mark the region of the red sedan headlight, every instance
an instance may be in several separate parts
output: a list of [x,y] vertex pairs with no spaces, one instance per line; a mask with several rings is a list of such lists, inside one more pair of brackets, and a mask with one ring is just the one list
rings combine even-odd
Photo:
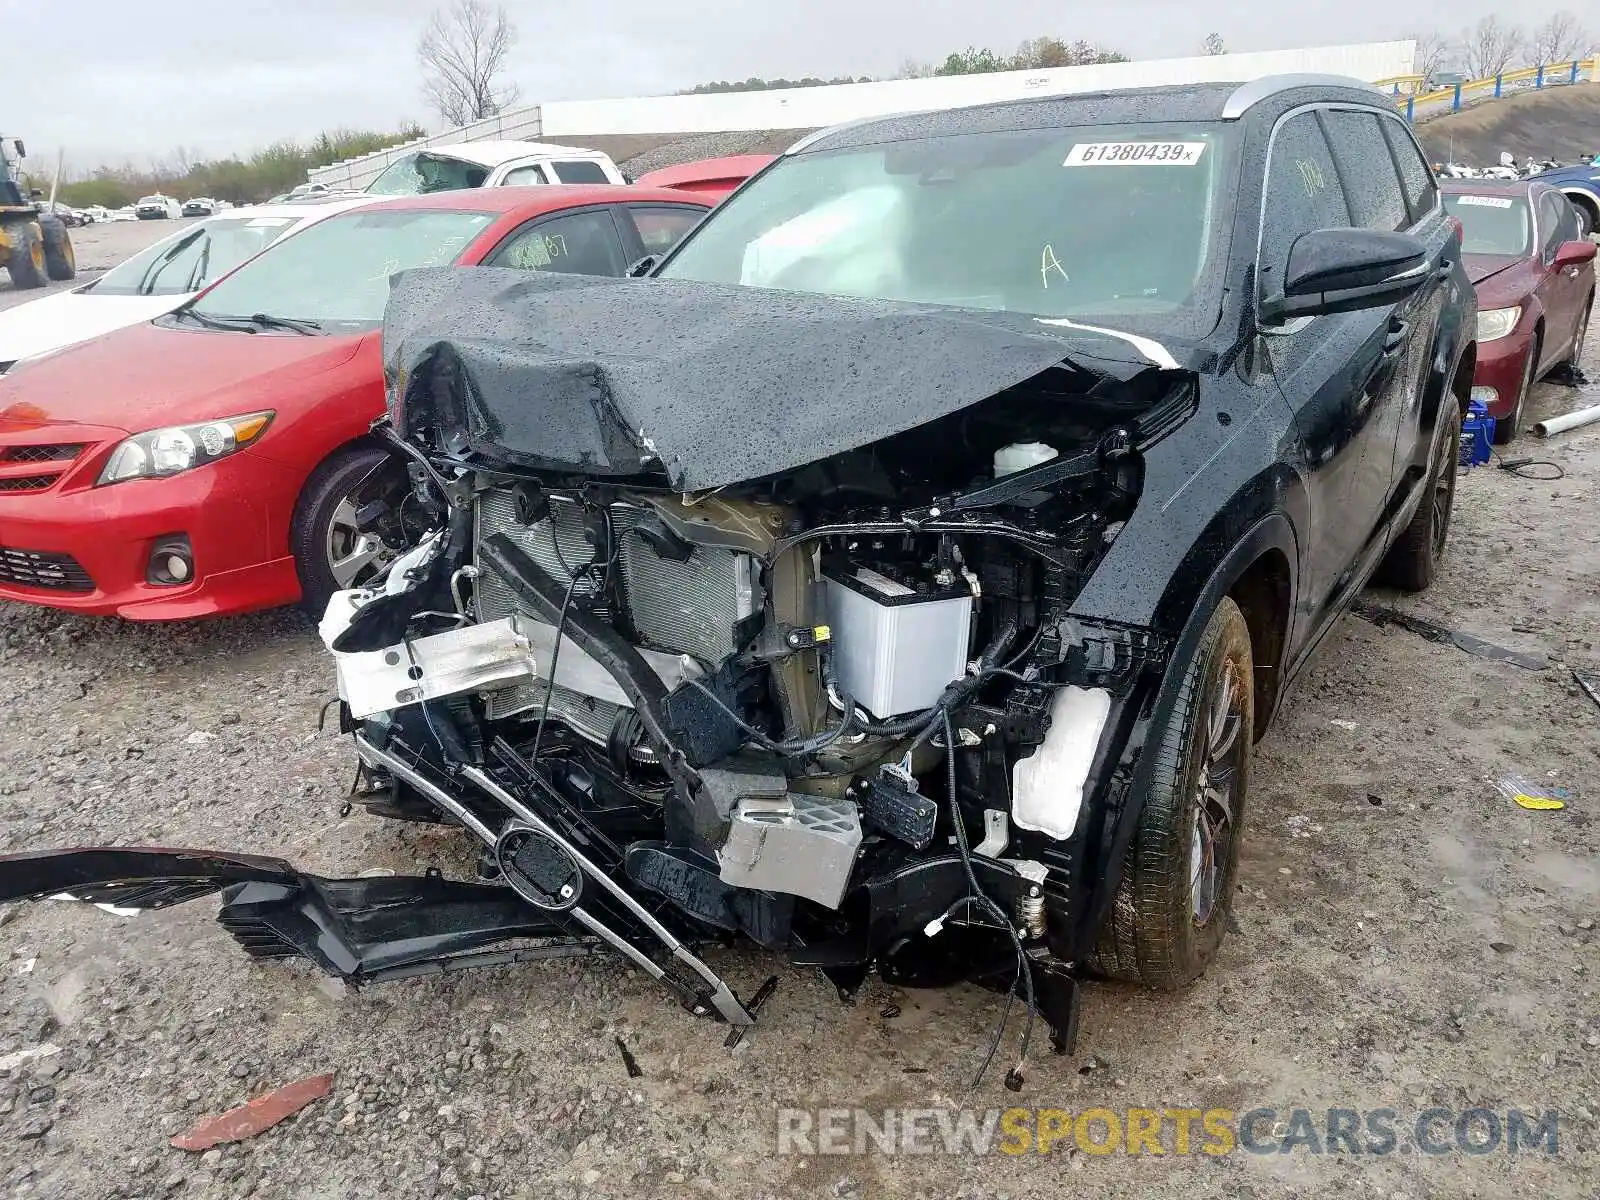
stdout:
[[178,474],[224,457],[256,441],[265,431],[274,415],[271,410],[202,423],[164,428],[134,435],[117,445],[96,482],[101,486],[138,478],[162,478]]

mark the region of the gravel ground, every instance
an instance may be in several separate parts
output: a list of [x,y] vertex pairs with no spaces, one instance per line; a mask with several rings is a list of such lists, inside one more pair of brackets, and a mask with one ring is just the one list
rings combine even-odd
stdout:
[[[1596,1002],[1600,713],[1569,674],[1600,663],[1600,428],[1522,448],[1563,466],[1566,479],[1536,483],[1485,467],[1462,478],[1452,548],[1441,579],[1425,597],[1371,596],[1504,645],[1550,653],[1548,669],[1528,671],[1345,617],[1258,753],[1234,931],[1209,976],[1179,996],[1092,985],[1075,1056],[1036,1055],[1021,1095],[1002,1089],[1000,1069],[968,1086],[999,1001],[973,988],[911,993],[869,983],[854,1007],[841,1007],[824,981],[753,951],[713,956],[742,995],[776,971],[783,981],[755,1033],[730,1053],[719,1028],[686,1015],[651,982],[613,963],[530,965],[351,991],[296,964],[253,964],[212,921],[212,900],[131,918],[75,905],[42,903],[0,911],[0,1058],[50,1042],[61,1052],[0,1070],[0,1188],[17,1197],[366,1197],[611,1197],[696,1195],[1002,1197],[1078,1188],[1109,1196],[1593,1197],[1600,1174],[1600,1002]],[[106,843],[211,846],[278,855],[327,874],[459,865],[461,838],[340,812],[353,758],[336,734],[316,728],[332,675],[311,629],[293,612],[153,628],[0,604],[0,850]],[[1489,1154],[1089,1156],[1058,1144],[1051,1156],[779,1156],[774,1149],[777,1106],[947,1107],[1396,1109],[1405,1120],[1426,1107],[1561,1110],[1559,1154]],[[168,1146],[174,1132],[280,1084],[333,1071],[333,1095],[255,1139],[197,1156]],[[1509,771],[1570,790],[1565,811],[1524,812],[1495,789]],[[141,226],[106,226],[81,236],[81,257],[107,253]],[[1536,397],[1540,414],[1600,400],[1546,385]],[[615,1043],[621,1037],[644,1073],[630,1080]]]

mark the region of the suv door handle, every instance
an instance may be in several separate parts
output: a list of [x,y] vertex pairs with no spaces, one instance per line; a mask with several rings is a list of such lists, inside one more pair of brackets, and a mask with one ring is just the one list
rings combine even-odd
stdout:
[[1384,342],[1384,356],[1389,357],[1395,355],[1404,349],[1411,327],[1409,322],[1396,317],[1390,320]]

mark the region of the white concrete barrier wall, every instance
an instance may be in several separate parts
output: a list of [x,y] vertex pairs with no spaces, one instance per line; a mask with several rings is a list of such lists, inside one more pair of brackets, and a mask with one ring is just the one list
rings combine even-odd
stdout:
[[1243,81],[1273,74],[1327,72],[1372,82],[1412,73],[1416,42],[1398,41],[1024,71],[737,93],[553,102],[521,108],[476,123],[310,172],[310,180],[342,188],[364,188],[399,156],[424,147],[494,139],[580,142],[583,137],[621,134],[702,133],[823,127],[846,121],[903,112],[936,110],[1011,99],[1177,83]]

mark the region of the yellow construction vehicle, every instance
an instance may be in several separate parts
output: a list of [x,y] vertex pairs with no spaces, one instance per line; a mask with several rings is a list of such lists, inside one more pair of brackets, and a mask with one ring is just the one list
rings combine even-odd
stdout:
[[54,213],[43,212],[33,203],[40,193],[24,194],[19,179],[19,168],[26,151],[21,139],[0,137],[0,261],[6,268],[14,287],[20,289],[44,287],[49,280],[66,281],[76,276],[75,254],[66,225]]

